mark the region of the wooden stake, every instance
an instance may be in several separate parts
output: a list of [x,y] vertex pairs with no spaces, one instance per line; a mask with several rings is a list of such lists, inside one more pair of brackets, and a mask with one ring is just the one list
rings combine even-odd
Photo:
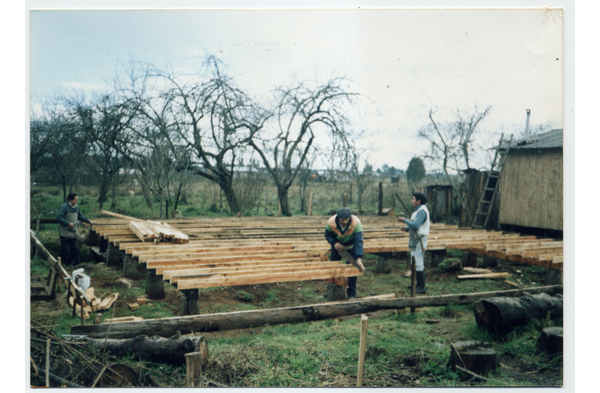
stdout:
[[46,362],[45,369],[46,379],[45,381],[46,387],[49,387],[49,378],[50,358],[50,338],[47,339],[46,348]]
[[313,192],[311,189],[309,196],[309,203],[308,212],[308,216],[312,216],[313,208]]
[[185,354],[186,362],[186,379],[187,387],[201,387],[201,383],[199,382],[202,376],[201,366],[202,366],[202,352],[194,352],[192,353]]
[[358,374],[357,383],[357,387],[361,387],[363,379],[364,371],[364,364],[366,349],[367,327],[368,322],[368,318],[365,314],[361,314],[361,329],[360,334],[359,355]]

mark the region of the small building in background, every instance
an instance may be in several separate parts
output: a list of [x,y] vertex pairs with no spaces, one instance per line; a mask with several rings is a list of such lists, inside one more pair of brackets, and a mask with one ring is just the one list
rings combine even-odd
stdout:
[[521,227],[539,230],[563,232],[563,129],[556,129],[549,132],[531,136],[511,143],[509,152],[501,175],[499,187],[499,224],[501,229],[515,229],[512,227]]

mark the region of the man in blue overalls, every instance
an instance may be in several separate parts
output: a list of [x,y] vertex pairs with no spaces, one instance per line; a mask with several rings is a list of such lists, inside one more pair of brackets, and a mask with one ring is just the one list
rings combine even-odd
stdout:
[[429,235],[430,223],[430,215],[426,206],[427,198],[423,193],[417,192],[412,195],[411,203],[414,209],[413,213],[410,220],[404,217],[399,217],[398,220],[407,224],[409,233],[409,248],[411,251],[411,258],[414,258],[416,266],[416,285],[415,292],[418,294],[426,294],[425,283],[425,277],[424,254],[427,244],[427,236]]
[[[59,208],[56,219],[59,223],[60,251],[61,263],[65,265],[77,265],[79,262],[79,253],[77,244],[77,240],[79,237],[79,233],[77,228],[80,222],[90,223],[90,220],[81,214],[79,206],[77,206],[78,196],[71,192],[67,197],[67,201]],[[70,261],[66,260],[69,254],[70,249]]]

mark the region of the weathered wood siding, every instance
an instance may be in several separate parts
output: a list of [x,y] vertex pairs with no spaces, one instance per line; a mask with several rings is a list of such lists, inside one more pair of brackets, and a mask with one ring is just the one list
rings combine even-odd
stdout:
[[562,149],[544,149],[531,151],[515,150],[509,152],[503,171],[500,183],[500,209],[499,220],[500,224],[558,230],[563,230],[563,156]]

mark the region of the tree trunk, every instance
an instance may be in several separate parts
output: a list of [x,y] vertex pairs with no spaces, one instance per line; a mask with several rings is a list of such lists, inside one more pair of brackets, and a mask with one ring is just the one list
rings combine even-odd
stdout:
[[99,195],[98,200],[99,206],[99,210],[102,210],[104,202],[108,199],[107,196],[110,184],[109,183],[105,178],[103,178],[99,187]]
[[379,182],[379,195],[378,210],[378,214],[381,215],[382,215],[383,205],[383,186],[382,182]]
[[152,210],[153,208],[153,204],[150,192],[146,186],[142,183],[140,183],[141,189],[142,187],[142,192],[148,209]]
[[62,179],[63,197],[63,203],[66,202],[67,202],[67,198],[66,181],[66,177],[63,173],[62,175]]
[[[222,192],[221,195],[224,195],[228,204],[231,215],[236,215],[239,211],[239,205],[237,197],[231,183],[228,179],[222,179],[218,182]],[[222,208],[222,196],[219,201]]]
[[89,346],[110,352],[118,356],[128,354],[133,354],[136,359],[143,359],[154,362],[181,365],[185,364],[185,354],[192,352],[201,352],[206,353],[205,363],[208,357],[207,343],[204,336],[196,337],[183,337],[176,335],[170,338],[156,337],[149,337],[145,335],[140,335],[132,339],[88,339]]
[[289,187],[281,186],[278,185],[277,188],[278,193],[278,197],[281,209],[281,214],[284,216],[292,216],[289,205],[289,201],[288,196]]
[[408,307],[420,307],[443,306],[450,304],[468,304],[479,300],[501,296],[513,297],[522,295],[527,292],[542,293],[562,293],[562,286],[549,286],[526,289],[478,293],[391,299],[359,300],[343,303],[328,303],[294,307],[260,310],[255,310],[193,316],[164,318],[130,322],[106,323],[95,325],[79,325],[71,327],[71,334],[86,335],[91,338],[128,338],[132,338],[142,334],[169,337],[179,332],[183,334],[237,329],[289,323],[300,323],[309,321],[326,319],[390,309],[396,309]]
[[176,212],[178,207],[179,200],[181,195],[183,184],[184,183],[180,183],[175,199],[173,210]]
[[508,332],[514,327],[523,325],[533,318],[546,318],[549,312],[552,319],[563,315],[563,302],[562,295],[553,297],[545,293],[534,294],[527,293],[520,298],[494,298],[482,300],[478,302],[474,305],[474,312],[476,321],[478,326],[486,328],[489,332],[494,333],[504,334]]

